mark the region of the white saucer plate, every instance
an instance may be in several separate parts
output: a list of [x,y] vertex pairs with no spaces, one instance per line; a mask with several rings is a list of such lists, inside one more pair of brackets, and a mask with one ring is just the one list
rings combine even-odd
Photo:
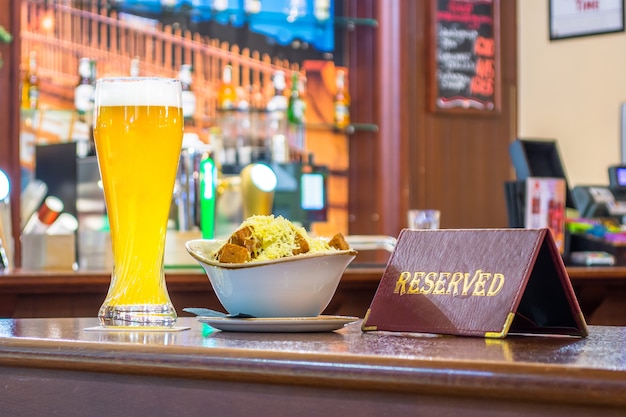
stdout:
[[327,332],[337,330],[342,328],[346,325],[358,321],[359,317],[345,316],[341,316],[322,315],[315,317],[301,317],[269,318],[234,318],[212,317],[197,317],[197,320],[219,330],[234,332],[273,332],[277,333],[292,332]]

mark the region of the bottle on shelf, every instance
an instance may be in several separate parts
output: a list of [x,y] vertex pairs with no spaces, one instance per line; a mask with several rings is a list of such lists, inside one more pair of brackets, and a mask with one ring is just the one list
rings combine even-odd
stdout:
[[273,75],[272,79],[273,95],[270,99],[270,102],[275,102],[271,104],[268,102],[268,106],[274,105],[276,107],[280,107],[286,109],[287,102],[287,98],[285,96],[286,83],[285,72],[281,70],[276,70]]
[[350,113],[350,96],[346,84],[346,72],[342,69],[338,69],[336,75],[336,92],[334,98],[334,124],[339,129],[344,129],[349,126],[351,122]]
[[75,88],[74,97],[74,101],[75,109],[78,115],[78,121],[86,125],[87,136],[77,138],[77,156],[82,157],[93,155],[95,150],[92,127],[93,123],[93,113],[95,94],[96,60],[84,57],[79,60],[78,69],[78,83]]
[[220,161],[225,171],[231,171],[236,172],[240,162],[238,155],[239,150],[238,141],[238,128],[236,115],[234,111],[237,105],[237,100],[236,89],[233,80],[232,65],[225,65],[222,69],[222,76],[217,95],[218,125],[221,135],[223,152],[220,156]]
[[305,149],[305,130],[304,126],[306,105],[304,96],[305,92],[305,84],[306,80],[302,74],[295,71],[292,75],[291,87],[287,110],[288,130],[288,141],[291,155],[290,160],[301,160]]
[[265,101],[265,97],[263,93],[263,89],[259,83],[255,83],[250,86],[250,91],[249,95],[250,99],[250,105],[252,109],[259,111],[265,109],[266,106]]
[[37,54],[35,51],[31,51],[29,55],[27,66],[25,70],[22,82],[21,99],[21,108],[33,110],[34,109],[39,109],[40,83],[37,66]]
[[89,58],[80,58],[78,68],[79,81],[75,89],[74,100],[75,107],[80,121],[85,122],[89,113],[93,110],[94,90],[95,92],[94,81],[92,78],[93,73],[91,59]]
[[222,110],[232,110],[236,108],[237,104],[237,98],[236,89],[233,82],[232,77],[232,65],[226,65],[223,69],[222,74],[222,78],[221,83],[218,94],[218,108]]
[[89,127],[88,130],[89,136],[85,150],[84,156],[95,156],[95,142],[93,132],[93,111],[95,100],[95,91],[97,76],[97,63],[96,59],[90,59],[91,79],[93,88],[91,98],[91,111],[87,113],[87,118],[86,122]]
[[237,100],[235,109],[236,110],[234,119],[236,127],[235,131],[238,151],[239,162],[244,165],[259,158],[259,148],[252,138],[251,123],[251,115],[249,91],[242,86],[235,88]]
[[285,163],[289,161],[289,145],[287,139],[287,129],[286,116],[288,105],[288,101],[284,93],[286,87],[285,74],[283,70],[276,70],[273,76],[273,80],[274,93],[267,103],[268,130],[266,139],[270,142],[265,146],[268,148],[271,161],[279,163]]
[[252,84],[248,86],[248,93],[247,93],[249,104],[248,112],[249,130],[249,135],[253,148],[254,155],[253,159],[257,161],[263,160],[267,160],[267,150],[265,144],[266,109],[265,98],[259,81],[255,80]]
[[97,63],[96,59],[92,59],[90,60],[91,72],[91,79],[94,86],[94,91],[97,78]]
[[139,77],[140,75],[140,60],[137,56],[131,60],[130,65],[130,71],[129,73],[131,77]]
[[287,119],[291,124],[300,125],[304,123],[305,110],[306,106],[302,95],[303,89],[303,84],[300,79],[300,75],[297,71],[292,74],[292,81],[290,93],[287,110]]
[[194,93],[192,89],[192,66],[188,64],[182,64],[177,78],[181,81],[182,97],[183,116],[185,120],[192,120],[196,110],[196,98]]

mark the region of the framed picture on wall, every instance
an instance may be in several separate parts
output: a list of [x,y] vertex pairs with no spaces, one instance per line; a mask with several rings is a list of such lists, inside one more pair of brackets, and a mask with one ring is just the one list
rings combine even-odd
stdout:
[[430,0],[431,14],[431,29],[429,45],[430,51],[429,55],[430,91],[429,107],[431,111],[440,112],[495,114],[500,111],[500,45],[499,8],[500,0],[477,0],[467,1],[445,0]]
[[601,34],[620,32],[624,32],[624,0],[595,0],[591,1],[579,0],[549,0],[549,26],[550,40],[556,40],[577,37]]

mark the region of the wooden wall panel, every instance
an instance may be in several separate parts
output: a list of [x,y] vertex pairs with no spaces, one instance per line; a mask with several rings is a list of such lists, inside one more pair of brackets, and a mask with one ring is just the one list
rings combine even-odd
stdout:
[[[12,185],[11,196],[12,216],[14,225],[19,223],[20,176],[19,161],[19,93],[20,73],[19,69],[21,56],[20,51],[19,26],[20,28],[19,0],[0,0],[0,23],[7,31],[13,35],[13,42],[9,44],[0,43],[0,53],[4,62],[3,66],[0,70],[0,169],[4,170],[10,178]],[[13,227],[13,232],[15,248],[15,255],[19,255],[19,241],[17,231]]]
[[[349,206],[349,234],[374,234],[383,233],[383,223],[393,222],[392,215],[385,206],[388,198],[383,195],[385,184],[391,178],[398,179],[401,175],[397,173],[388,174],[385,165],[388,159],[381,156],[380,147],[384,146],[390,151],[395,153],[397,148],[392,143],[398,137],[393,137],[386,129],[389,125],[380,124],[381,112],[380,101],[384,99],[391,100],[400,99],[385,88],[396,88],[398,84],[392,80],[381,80],[382,75],[379,67],[381,51],[390,51],[382,44],[385,40],[381,33],[380,13],[387,11],[386,19],[391,20],[398,12],[398,1],[381,2],[374,0],[345,0],[345,15],[352,17],[378,19],[378,28],[357,25],[354,31],[348,33],[348,43],[347,65],[350,69],[350,92],[352,97],[351,116],[353,122],[362,123],[372,123],[379,126],[379,132],[357,131],[350,137],[349,150],[350,165],[348,202]],[[389,62],[389,67],[395,67],[399,63]],[[393,35],[394,31],[385,31],[389,35]],[[393,197],[390,202],[394,203],[398,200]],[[397,85],[391,87],[392,82]]]
[[361,35],[367,29],[357,29],[350,38],[349,68],[357,68],[357,79],[351,79],[357,98],[353,97],[353,111],[357,117],[371,117],[380,127],[378,134],[358,133],[351,138],[350,171],[350,234],[383,234],[396,235],[406,224],[405,213],[408,208],[439,208],[442,212],[441,227],[446,228],[478,228],[507,227],[503,183],[513,177],[507,148],[515,136],[516,116],[515,90],[517,81],[516,42],[516,1],[500,1],[500,28],[501,62],[501,110],[496,114],[485,115],[431,112],[428,105],[429,93],[428,65],[430,49],[428,45],[432,22],[429,6],[436,0],[348,0],[348,13],[361,17],[374,17],[380,24],[374,32],[374,39]]

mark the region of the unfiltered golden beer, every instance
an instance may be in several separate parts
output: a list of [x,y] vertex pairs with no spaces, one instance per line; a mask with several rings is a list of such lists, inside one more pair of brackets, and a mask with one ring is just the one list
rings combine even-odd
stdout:
[[180,83],[176,80],[149,78],[98,79],[95,99],[94,136],[110,227],[114,264],[109,291],[98,315],[102,325],[171,326],[176,322],[176,313],[169,298],[164,279],[163,260],[167,223],[182,142],[183,124]]

